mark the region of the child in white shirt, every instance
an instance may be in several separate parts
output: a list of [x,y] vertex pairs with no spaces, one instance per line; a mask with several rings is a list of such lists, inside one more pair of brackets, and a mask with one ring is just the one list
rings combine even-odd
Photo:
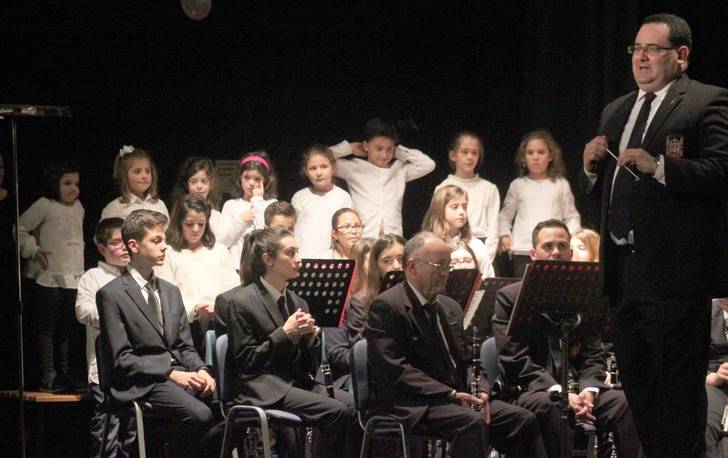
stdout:
[[477,172],[483,162],[483,142],[477,134],[469,131],[460,131],[454,137],[448,152],[448,162],[453,172],[436,189],[448,184],[458,186],[467,193],[468,203],[467,210],[469,223],[473,236],[484,242],[486,255],[483,261],[492,264],[496,254],[499,236],[498,231],[498,219],[500,208],[500,196],[497,187],[492,183],[480,177]]
[[467,244],[476,256],[476,260],[483,278],[494,277],[492,263],[488,261],[485,246],[478,238],[473,237],[469,223],[467,210],[469,205],[468,196],[464,190],[454,185],[446,185],[439,188],[433,196],[429,207],[423,221],[422,230],[431,232],[447,242],[462,242]]
[[562,156],[561,148],[550,133],[544,130],[536,130],[525,135],[520,144],[516,153],[516,162],[520,176],[510,184],[499,218],[499,253],[510,253],[513,263],[513,275],[517,277],[522,276],[530,259],[529,254],[532,247],[531,233],[539,222],[554,218],[563,221],[572,233],[581,227],[581,222],[568,181],[564,178],[565,172]]
[[[395,127],[375,117],[367,123],[364,129],[364,142],[349,143],[345,140],[331,148],[336,159],[336,175],[347,181],[355,209],[361,213],[365,226],[362,236],[375,237],[384,233],[394,233],[402,236],[402,202],[406,183],[424,176],[433,171],[435,167],[434,161],[419,150],[407,148],[398,144],[398,135]],[[354,159],[345,160],[341,158],[354,154]]]
[[235,265],[239,267],[244,241],[244,236],[255,229],[264,229],[264,212],[267,206],[276,200],[277,194],[277,176],[268,154],[264,151],[256,151],[247,154],[241,158],[239,169],[238,179],[234,182],[234,193],[237,198],[226,201],[222,210],[222,224],[228,228],[228,233],[231,237],[231,242],[228,247]]
[[144,150],[125,145],[119,151],[114,163],[113,176],[119,187],[121,195],[107,204],[102,211],[100,220],[115,217],[126,218],[133,210],[144,209],[153,210],[163,214],[168,217],[167,207],[158,195],[158,172],[150,154]]
[[72,328],[75,324],[74,315],[74,303],[78,281],[84,271],[84,252],[83,229],[84,208],[78,200],[80,175],[77,166],[70,162],[50,165],[45,171],[46,185],[45,195],[32,204],[20,217],[18,230],[21,257],[32,260],[26,267],[24,275],[35,280],[35,305],[37,309],[37,341],[41,374],[40,391],[52,392],[75,387],[70,384],[72,377],[79,374],[69,374],[69,342]]
[[[107,413],[104,408],[104,394],[99,385],[98,371],[96,359],[95,344],[100,331],[99,315],[96,303],[96,293],[108,283],[121,275],[129,262],[129,256],[121,235],[121,229],[124,220],[120,218],[110,218],[99,221],[95,229],[94,240],[97,249],[103,260],[98,262],[98,266],[87,270],[81,277],[78,283],[75,307],[76,319],[86,327],[86,355],[88,367],[88,375],[89,391],[95,401],[95,407],[92,415],[90,430],[92,438],[93,456],[99,456],[98,449],[101,443],[104,423]],[[110,433],[107,443],[108,456],[114,456],[119,445],[114,434]],[[118,417],[111,416],[110,432],[118,429]]]
[[329,222],[336,211],[342,208],[350,208],[354,206],[350,194],[334,184],[335,162],[332,151],[324,145],[312,145],[303,155],[302,174],[311,182],[311,186],[297,191],[293,196],[291,202],[297,213],[297,219],[295,232],[296,238],[299,242],[301,258],[313,258],[330,247]]

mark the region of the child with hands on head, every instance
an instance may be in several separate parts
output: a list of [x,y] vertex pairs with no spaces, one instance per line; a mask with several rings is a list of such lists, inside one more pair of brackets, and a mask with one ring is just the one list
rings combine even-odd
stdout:
[[[364,141],[351,143],[345,140],[331,148],[336,159],[336,175],[347,181],[354,206],[361,214],[365,225],[363,237],[376,237],[387,232],[402,235],[402,208],[404,192],[406,183],[427,175],[435,169],[435,162],[419,150],[407,148],[398,144],[399,139],[396,127],[375,117],[364,126]],[[353,155],[353,159],[347,160],[342,158]]]
[[264,214],[266,207],[277,199],[277,176],[267,152],[261,150],[248,153],[241,158],[238,170],[238,179],[233,183],[234,194],[237,198],[228,200],[224,205],[222,211],[223,224],[228,228],[227,233],[232,241],[228,246],[234,263],[239,266],[244,240],[244,236],[253,230],[264,228]]
[[102,211],[100,220],[115,217],[125,218],[134,210],[142,209],[153,210],[168,216],[167,207],[159,197],[158,186],[158,172],[149,152],[126,144],[120,150],[114,161],[113,176],[120,190],[120,196],[107,204]]

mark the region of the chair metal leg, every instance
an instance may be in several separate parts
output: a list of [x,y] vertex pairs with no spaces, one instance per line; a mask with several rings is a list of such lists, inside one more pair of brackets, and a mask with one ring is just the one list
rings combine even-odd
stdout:
[[598,447],[599,449],[597,434],[591,434],[588,439],[587,458],[597,458],[598,454]]
[[404,458],[410,458],[410,452],[405,432],[404,427],[403,425],[398,423],[399,428],[400,430],[402,441],[403,454]]
[[108,441],[107,437],[111,421],[111,415],[108,411],[105,415],[104,425],[102,431],[102,438],[100,448],[101,446],[100,453],[100,458],[107,458],[108,454],[107,448],[108,446]]
[[146,458],[146,450],[145,437],[143,416],[143,412],[138,402],[133,401],[133,407],[134,407],[137,430],[137,439],[139,454],[139,458]]

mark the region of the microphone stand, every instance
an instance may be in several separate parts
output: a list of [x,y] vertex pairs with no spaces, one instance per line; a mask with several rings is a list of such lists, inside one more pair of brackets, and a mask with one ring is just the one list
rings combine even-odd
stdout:
[[14,182],[13,187],[15,202],[15,222],[13,234],[15,239],[15,259],[18,306],[16,310],[17,316],[18,378],[20,457],[25,458],[27,453],[26,446],[25,404],[24,341],[24,323],[23,319],[24,307],[22,289],[21,258],[20,254],[19,227],[20,210],[19,203],[19,177],[18,154],[17,117],[71,117],[71,113],[68,107],[56,106],[0,104],[0,119],[4,119],[6,116],[10,118],[12,151],[13,175]]

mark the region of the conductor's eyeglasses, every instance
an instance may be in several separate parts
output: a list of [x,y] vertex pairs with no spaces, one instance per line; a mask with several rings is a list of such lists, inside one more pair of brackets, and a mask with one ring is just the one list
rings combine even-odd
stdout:
[[638,54],[643,51],[650,56],[656,56],[662,53],[662,52],[677,49],[676,47],[665,47],[654,44],[642,45],[633,45],[635,44],[627,46],[627,50],[628,54]]

